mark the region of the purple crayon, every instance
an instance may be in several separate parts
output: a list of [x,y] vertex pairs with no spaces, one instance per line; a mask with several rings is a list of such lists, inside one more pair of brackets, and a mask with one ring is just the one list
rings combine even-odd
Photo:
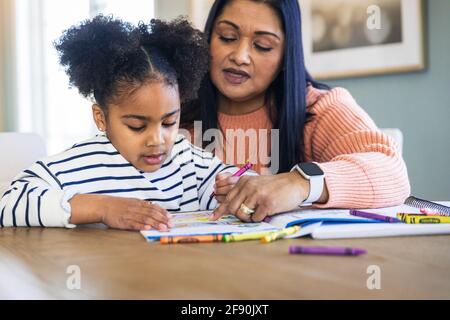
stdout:
[[375,220],[382,221],[390,223],[402,223],[402,221],[396,218],[382,215],[372,213],[363,211],[356,210],[352,209],[351,211],[350,209],[350,214],[355,216],[362,217]]
[[367,253],[367,251],[363,249],[356,248],[342,247],[316,247],[296,246],[289,246],[289,254],[306,254],[329,255],[343,255],[356,256],[361,255]]

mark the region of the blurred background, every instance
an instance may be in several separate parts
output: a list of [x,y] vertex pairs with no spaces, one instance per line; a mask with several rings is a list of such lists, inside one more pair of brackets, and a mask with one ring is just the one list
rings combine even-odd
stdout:
[[[54,154],[97,133],[91,117],[91,102],[81,97],[76,90],[69,88],[67,76],[59,65],[53,43],[63,31],[72,25],[101,13],[110,14],[131,22],[148,21],[152,18],[172,19],[180,15],[186,16],[201,30],[213,0],[0,0],[0,131],[35,132],[44,138],[48,154]],[[359,103],[375,121],[380,128],[399,128],[404,136],[403,153],[408,169],[414,195],[432,200],[450,200],[450,38],[447,33],[450,28],[450,0],[428,0],[424,7],[426,62],[427,68],[419,72],[329,80],[323,81],[331,86],[341,86],[347,88]],[[326,38],[314,42],[314,51],[332,50],[339,45]],[[393,36],[382,40],[387,43],[401,41],[401,26],[393,24]],[[399,13],[399,7],[395,5],[389,9],[394,23]],[[365,46],[356,36],[355,41],[346,46]],[[341,0],[351,6],[355,6],[355,0]],[[318,8],[326,8],[322,0],[317,0]],[[7,152],[0,144],[0,158]],[[363,1],[383,4],[383,0]],[[322,11],[325,17],[329,13]]]

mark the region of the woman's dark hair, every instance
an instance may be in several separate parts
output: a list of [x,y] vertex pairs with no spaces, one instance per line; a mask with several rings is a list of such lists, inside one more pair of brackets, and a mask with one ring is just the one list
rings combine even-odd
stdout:
[[99,15],[92,19],[84,21],[78,26],[74,26],[65,31],[59,40],[54,44],[59,54],[60,62],[66,69],[71,85],[77,87],[82,95],[92,99],[106,111],[109,103],[114,102],[138,88],[148,80],[162,81],[172,86],[178,85],[181,101],[185,102],[195,98],[202,79],[207,72],[209,59],[208,43],[201,32],[195,29],[185,20],[181,18],[168,22],[152,19],[149,24],[140,23],[137,27],[110,16]]
[[[280,129],[279,153],[280,157],[279,161],[280,167],[278,172],[287,172],[297,163],[303,161],[303,133],[304,125],[309,115],[306,111],[306,88],[309,83],[316,88],[329,89],[329,87],[314,80],[306,69],[304,61],[301,28],[301,15],[298,0],[252,0],[264,3],[272,7],[278,14],[282,21],[285,35],[284,66],[278,76],[270,86],[266,98],[266,104],[273,98],[276,117],[272,115],[273,128]],[[212,128],[218,128],[217,105],[218,107],[217,90],[211,81],[208,73],[203,80],[199,92],[198,99],[185,104],[182,110],[181,125],[187,128],[191,126],[195,120],[201,120],[203,131]],[[211,8],[204,30],[209,42],[210,42],[215,21],[222,11],[229,0],[216,0]]]

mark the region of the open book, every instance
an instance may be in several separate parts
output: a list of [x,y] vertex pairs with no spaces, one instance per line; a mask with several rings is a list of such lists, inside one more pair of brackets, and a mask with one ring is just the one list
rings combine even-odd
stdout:
[[216,221],[210,221],[209,218],[213,211],[197,211],[195,212],[185,212],[173,214],[172,217],[173,226],[168,232],[162,232],[155,230],[144,230],[140,233],[149,241],[153,241],[158,240],[162,237],[167,236],[178,236],[201,235],[223,234],[242,233],[273,231],[278,230],[278,228],[266,222],[256,223],[247,223],[243,222],[232,215],[224,216],[220,219]]
[[[295,225],[300,225],[301,229],[295,234],[287,238],[294,238],[308,235],[316,239],[352,238],[394,236],[445,234],[450,234],[450,224],[429,224],[415,225],[399,223],[387,223],[350,215],[349,210],[335,209],[328,210],[310,209],[303,209],[277,215],[258,223],[245,223],[233,216],[225,216],[217,221],[209,221],[209,217],[212,211],[206,211],[179,213],[173,215],[174,228],[167,232],[160,232],[155,230],[141,231],[142,235],[149,241],[159,240],[160,236],[181,236],[215,234],[250,233],[255,232],[274,231]],[[395,217],[397,213],[419,213],[418,209],[405,205],[381,209],[368,209],[364,211]]]

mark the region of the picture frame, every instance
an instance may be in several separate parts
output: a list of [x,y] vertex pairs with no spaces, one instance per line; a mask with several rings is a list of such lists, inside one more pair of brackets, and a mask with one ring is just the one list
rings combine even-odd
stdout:
[[305,62],[309,72],[315,79],[322,80],[420,71],[426,68],[425,57],[424,24],[425,26],[424,0],[299,0],[302,13],[302,32]]

